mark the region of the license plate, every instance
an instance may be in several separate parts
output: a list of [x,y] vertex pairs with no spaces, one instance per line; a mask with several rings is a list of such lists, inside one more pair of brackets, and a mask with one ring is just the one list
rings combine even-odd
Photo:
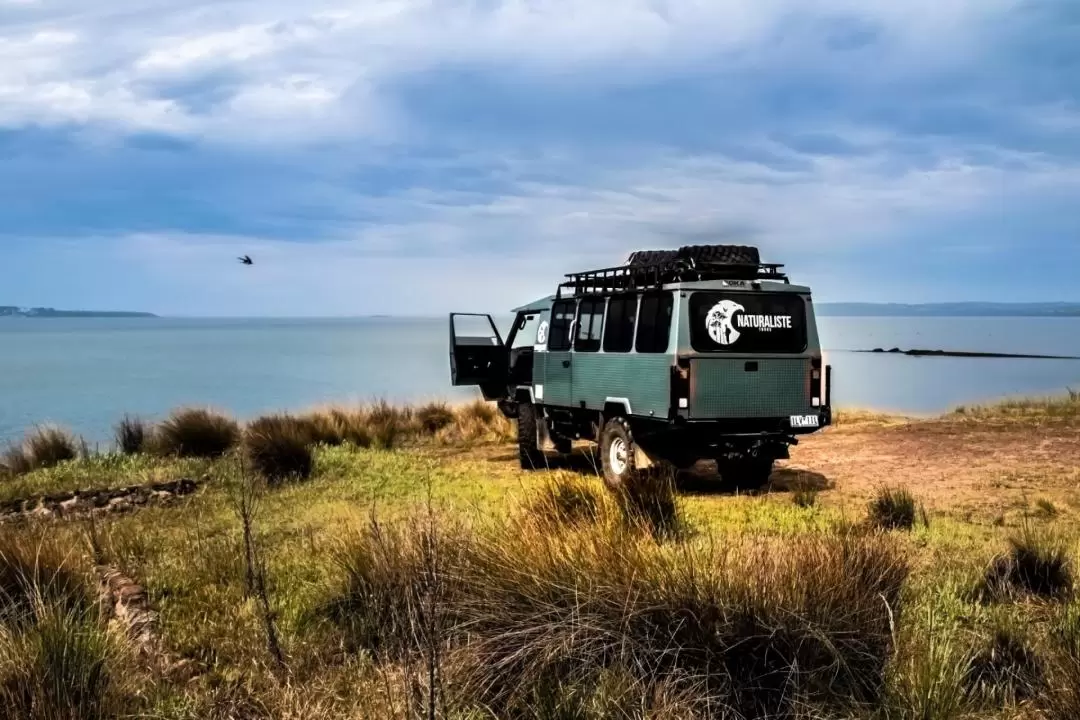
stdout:
[[815,428],[819,426],[819,417],[816,413],[809,415],[794,415],[790,417],[790,423],[792,428]]

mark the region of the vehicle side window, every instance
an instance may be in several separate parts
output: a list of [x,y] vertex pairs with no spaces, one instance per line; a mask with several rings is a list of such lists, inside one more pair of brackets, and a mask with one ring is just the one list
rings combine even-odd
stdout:
[[603,352],[620,353],[630,352],[633,348],[634,342],[634,334],[638,305],[638,296],[619,296],[611,299],[608,304],[606,330],[603,341]]
[[574,345],[575,352],[599,352],[601,345],[601,338],[606,300],[599,298],[582,300],[579,306],[579,312],[576,339]]
[[551,324],[549,329],[548,346],[548,351],[568,351],[571,346],[571,325],[575,317],[575,301],[560,301],[553,304]]
[[640,315],[638,323],[636,350],[640,353],[661,353],[666,352],[668,348],[673,308],[673,297],[670,292],[645,294],[642,298]]

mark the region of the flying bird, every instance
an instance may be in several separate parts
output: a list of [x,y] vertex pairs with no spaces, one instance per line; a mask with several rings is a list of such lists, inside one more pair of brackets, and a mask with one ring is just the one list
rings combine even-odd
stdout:
[[254,265],[252,258],[248,255],[246,255],[237,259],[241,262],[241,263],[245,265]]

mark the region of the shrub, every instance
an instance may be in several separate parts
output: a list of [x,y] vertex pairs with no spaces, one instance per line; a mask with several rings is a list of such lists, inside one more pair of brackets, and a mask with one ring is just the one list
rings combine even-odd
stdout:
[[224,415],[208,409],[189,408],[176,410],[157,427],[154,444],[158,454],[188,457],[217,458],[223,456],[238,444],[241,436],[239,425],[232,419]]
[[256,471],[270,482],[276,483],[288,480],[300,480],[309,478],[314,468],[314,458],[309,427],[303,422],[289,415],[274,415],[260,418],[251,423],[245,431],[244,444],[246,456]]
[[1046,686],[1043,662],[1028,644],[1023,636],[1011,628],[1003,626],[996,629],[993,635],[971,658],[964,680],[964,684],[968,697],[988,705],[999,707],[1030,699],[1041,694]]
[[455,414],[445,402],[432,402],[415,409],[415,419],[421,431],[428,435],[434,436],[442,430],[455,422],[456,418]]
[[868,520],[871,525],[878,528],[888,530],[900,529],[909,530],[914,527],[917,515],[917,505],[915,499],[905,488],[881,488],[875,498],[870,502],[868,510]]
[[147,445],[148,434],[146,424],[140,418],[125,416],[117,425],[114,431],[115,441],[122,454],[131,455],[142,453]]
[[542,524],[552,525],[586,523],[595,523],[600,519],[604,508],[604,499],[596,481],[581,476],[575,473],[558,473],[546,482],[534,495],[527,504],[527,510],[531,516]]
[[985,598],[1006,599],[1024,595],[1030,595],[1050,599],[1064,599],[1071,596],[1073,587],[1072,567],[1066,548],[1026,527],[1021,534],[1010,539],[1010,550],[994,559],[986,571],[980,594]]

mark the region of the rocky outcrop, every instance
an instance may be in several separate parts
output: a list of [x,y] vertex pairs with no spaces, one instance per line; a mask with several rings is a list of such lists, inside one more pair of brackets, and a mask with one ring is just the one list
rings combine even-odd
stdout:
[[79,490],[66,493],[35,496],[0,503],[0,522],[29,518],[42,519],[65,519],[106,512],[122,512],[146,505],[167,503],[195,492],[201,483],[206,481],[205,476],[202,481],[185,478],[170,482],[111,489]]

